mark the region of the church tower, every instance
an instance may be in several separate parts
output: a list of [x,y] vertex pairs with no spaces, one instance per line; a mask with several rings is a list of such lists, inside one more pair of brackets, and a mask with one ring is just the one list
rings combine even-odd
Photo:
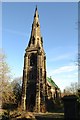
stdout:
[[45,105],[46,101],[46,58],[45,53],[43,47],[43,41],[40,30],[40,25],[38,11],[36,6],[34,17],[34,18],[32,26],[31,34],[28,46],[25,51],[24,60],[23,76],[22,89],[22,106],[23,110],[25,110],[33,112],[33,111],[38,112],[44,112],[46,109],[46,103]]

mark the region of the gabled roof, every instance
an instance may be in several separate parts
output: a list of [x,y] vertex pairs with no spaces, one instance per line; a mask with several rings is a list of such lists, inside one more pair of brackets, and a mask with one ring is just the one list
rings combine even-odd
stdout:
[[51,78],[47,77],[47,81],[54,87],[58,89],[59,89],[59,88],[52,79],[53,78],[49,77]]

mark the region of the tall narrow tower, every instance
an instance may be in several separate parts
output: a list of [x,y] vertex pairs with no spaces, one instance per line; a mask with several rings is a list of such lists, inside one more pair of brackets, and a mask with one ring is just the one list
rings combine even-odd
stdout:
[[34,18],[32,26],[31,34],[28,46],[25,51],[26,51],[24,57],[24,64],[23,75],[22,92],[22,108],[25,110],[29,111],[42,112],[46,109],[45,105],[46,93],[46,58],[45,53],[43,47],[43,42],[41,34],[40,29],[39,17],[37,7],[36,7],[35,11]]

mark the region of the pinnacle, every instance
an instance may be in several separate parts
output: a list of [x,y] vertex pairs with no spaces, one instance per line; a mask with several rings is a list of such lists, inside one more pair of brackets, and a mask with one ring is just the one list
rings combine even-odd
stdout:
[[38,12],[37,5],[36,5],[34,17],[39,17]]
[[37,11],[37,4],[36,7],[35,11]]

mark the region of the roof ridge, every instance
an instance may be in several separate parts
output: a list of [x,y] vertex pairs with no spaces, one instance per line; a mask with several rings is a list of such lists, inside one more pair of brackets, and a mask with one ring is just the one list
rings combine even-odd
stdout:
[[53,85],[59,89],[59,88],[56,84],[52,79],[53,78],[49,77],[51,78],[47,77],[48,82],[49,82]]

